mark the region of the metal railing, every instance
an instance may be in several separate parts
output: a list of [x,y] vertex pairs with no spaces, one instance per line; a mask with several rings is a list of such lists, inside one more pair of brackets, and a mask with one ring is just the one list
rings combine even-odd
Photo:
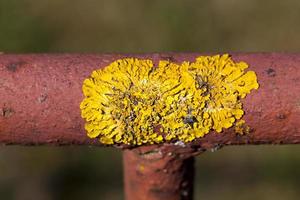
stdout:
[[[257,91],[254,91],[242,100],[245,113],[244,118],[250,128],[249,134],[238,135],[230,128],[220,133],[211,132],[204,137],[183,145],[166,144],[143,146],[124,149],[125,190],[127,199],[192,199],[193,192],[194,156],[209,149],[214,149],[229,145],[268,144],[300,144],[300,54],[264,53],[232,53],[232,58],[236,61],[244,61],[248,63],[251,69],[256,72],[260,87]],[[134,55],[112,54],[52,54],[16,55],[4,54],[0,55],[0,143],[4,144],[27,145],[90,145],[103,146],[98,141],[88,138],[84,129],[84,121],[81,117],[79,105],[83,98],[82,91],[82,82],[93,70],[105,67],[116,59],[128,57],[147,58],[157,62],[162,59],[168,59],[174,62],[191,61],[200,54],[194,53],[165,53],[161,54],[144,54]]]

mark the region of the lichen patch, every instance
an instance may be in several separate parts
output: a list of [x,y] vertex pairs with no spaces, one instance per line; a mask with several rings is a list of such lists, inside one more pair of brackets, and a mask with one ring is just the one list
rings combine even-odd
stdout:
[[136,145],[160,143],[167,141],[176,141],[189,142],[197,138],[202,137],[211,131],[222,132],[223,129],[232,127],[237,120],[241,119],[244,113],[241,101],[253,89],[257,89],[258,85],[255,71],[244,71],[249,66],[244,62],[235,63],[228,54],[212,56],[199,56],[195,62],[185,62],[178,64],[169,61],[161,60],[156,68],[152,61],[130,58],[117,60],[105,68],[93,72],[90,78],[86,79],[83,84],[83,91],[85,98],[80,105],[82,117],[86,120],[85,128],[89,137],[98,138],[103,144],[121,144]]

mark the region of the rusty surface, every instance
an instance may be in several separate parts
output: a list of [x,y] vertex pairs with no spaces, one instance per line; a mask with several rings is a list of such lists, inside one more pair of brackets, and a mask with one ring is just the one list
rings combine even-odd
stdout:
[[130,150],[125,150],[123,154],[124,164],[124,174],[125,196],[127,200],[158,200],[162,199],[175,200],[189,200],[193,199],[194,160],[194,156],[196,152],[190,148],[184,148],[173,146],[162,146],[158,147],[154,146],[149,146],[147,147],[141,147]]
[[[49,55],[45,54],[31,55],[0,55],[0,143],[5,144],[37,145],[42,144],[53,144],[57,145],[72,144],[100,145],[97,141],[88,138],[84,130],[84,121],[81,119],[79,105],[83,98],[81,89],[83,80],[90,75],[93,70],[104,67],[118,58],[131,57],[148,58],[153,59],[156,63],[161,59],[169,59],[175,62],[181,62],[185,60],[193,61],[195,57],[201,55],[196,53],[191,54],[169,53],[159,54],[127,55],[115,54],[84,55],[76,54],[57,54]],[[221,134],[211,133],[200,139],[188,145],[202,149],[212,148],[224,145],[237,144],[253,144],[270,143],[287,144],[300,142],[300,54],[259,53],[255,54],[235,53],[232,56],[235,61],[246,61],[250,66],[249,70],[256,71],[260,86],[259,90],[251,92],[244,101],[245,119],[250,128],[250,133],[242,136],[236,134],[230,129]]]
[[[250,69],[256,72],[260,86],[259,90],[253,91],[243,100],[245,113],[244,119],[250,127],[250,133],[243,135],[236,135],[233,129],[228,129],[224,133],[218,134],[213,132],[200,139],[188,144],[177,142],[173,144],[166,144],[140,147],[124,151],[125,181],[126,199],[141,199],[192,199],[193,169],[193,156],[210,149],[216,149],[225,145],[242,144],[295,144],[300,142],[300,54],[270,54],[264,53],[254,54],[236,53],[231,55],[235,61],[245,61],[250,65]],[[36,145],[47,144],[60,145],[75,144],[100,145],[97,141],[88,138],[84,130],[84,121],[81,119],[79,105],[83,98],[81,87],[84,79],[90,75],[92,71],[106,66],[113,61],[119,58],[132,57],[147,58],[152,59],[156,64],[161,59],[169,59],[174,62],[193,61],[195,57],[201,55],[196,53],[191,54],[166,53],[162,54],[127,55],[115,54],[86,55],[72,54],[49,55],[45,54],[35,55],[0,55],[0,144]]]

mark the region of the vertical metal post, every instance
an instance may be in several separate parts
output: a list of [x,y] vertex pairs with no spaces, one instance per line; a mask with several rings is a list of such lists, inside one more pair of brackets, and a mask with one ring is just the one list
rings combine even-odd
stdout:
[[[173,152],[171,147],[166,152],[159,148],[140,147],[132,150],[124,150],[123,156],[124,168],[125,196],[127,200],[158,200],[162,199],[175,200],[192,200],[193,198],[194,165],[194,158],[193,154],[184,152],[178,152],[175,147]],[[144,148],[148,148],[146,152]]]

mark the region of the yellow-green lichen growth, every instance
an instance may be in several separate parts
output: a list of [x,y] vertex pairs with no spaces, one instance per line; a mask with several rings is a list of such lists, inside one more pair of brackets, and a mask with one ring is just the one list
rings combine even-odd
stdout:
[[228,128],[234,125],[235,121],[241,118],[244,113],[240,99],[245,97],[253,89],[257,89],[258,85],[255,73],[251,71],[244,71],[248,66],[245,62],[234,63],[230,57],[226,54],[213,56],[200,56],[193,63],[185,62],[179,65],[168,61],[161,61],[155,68],[151,60],[143,60],[131,58],[118,60],[103,69],[97,70],[92,73],[91,77],[85,80],[83,86],[83,91],[85,98],[80,105],[82,117],[86,120],[85,128],[89,137],[98,138],[103,144],[122,144],[137,145],[159,143],[165,141],[178,140],[188,142],[205,135],[211,130],[221,132],[223,128]]
[[236,122],[235,125],[235,132],[242,135],[247,134],[250,132],[250,127],[246,124],[244,120],[240,120]]
[[257,89],[259,85],[258,85],[255,72],[251,71],[245,72],[244,70],[249,67],[245,62],[235,63],[233,61],[227,54],[222,56],[218,55],[214,56],[204,56],[198,57],[194,63],[189,64],[189,71],[192,75],[196,85],[194,89],[196,93],[200,93],[205,99],[205,108],[195,108],[199,113],[208,114],[207,120],[212,120],[212,129],[218,132],[221,132],[223,128],[228,128],[232,126],[236,119],[240,119],[244,113],[240,99],[245,97],[253,89]]

